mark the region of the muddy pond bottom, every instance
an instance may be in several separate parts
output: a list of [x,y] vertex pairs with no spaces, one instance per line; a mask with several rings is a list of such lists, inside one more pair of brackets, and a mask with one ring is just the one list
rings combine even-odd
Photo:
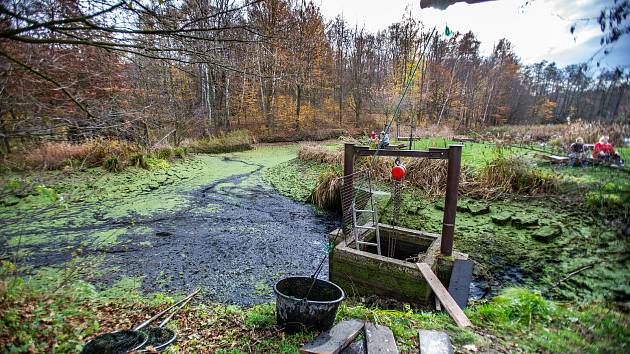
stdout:
[[[142,291],[149,292],[158,291],[184,293],[198,287],[202,288],[206,300],[246,305],[273,301],[273,284],[279,279],[294,275],[310,276],[326,253],[327,232],[339,225],[338,217],[315,209],[310,205],[292,200],[279,194],[263,182],[260,176],[262,166],[258,166],[253,172],[232,176],[219,180],[204,188],[193,192],[188,196],[189,206],[186,210],[154,216],[143,224],[153,230],[152,234],[144,236],[125,235],[125,250],[108,254],[103,264],[119,271],[104,274],[96,280],[101,283],[112,284],[123,276],[142,277]],[[328,268],[319,273],[321,278],[328,279]],[[233,163],[248,163],[238,160],[232,160]]]

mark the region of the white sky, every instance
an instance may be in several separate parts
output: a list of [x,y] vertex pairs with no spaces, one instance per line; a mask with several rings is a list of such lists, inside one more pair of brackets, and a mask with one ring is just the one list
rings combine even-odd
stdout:
[[[570,33],[570,27],[574,24],[576,19],[597,17],[603,6],[613,4],[613,0],[536,0],[524,7],[526,0],[501,0],[475,4],[458,3],[449,7],[445,10],[427,9],[420,9],[420,0],[314,0],[320,7],[325,18],[329,20],[342,13],[348,24],[374,32],[387,28],[390,24],[400,21],[406,9],[410,9],[413,17],[422,21],[429,29],[436,25],[439,32],[443,34],[446,23],[452,31],[466,32],[472,30],[481,42],[481,49],[484,54],[488,54],[499,39],[506,38],[512,43],[515,51],[526,65],[543,60],[554,61],[561,67],[567,65],[586,61],[600,49],[599,42],[602,35],[596,20],[585,22],[578,22],[575,37]],[[593,63],[598,59],[604,67],[630,66],[630,35],[625,35],[618,42],[608,56],[599,55]]]

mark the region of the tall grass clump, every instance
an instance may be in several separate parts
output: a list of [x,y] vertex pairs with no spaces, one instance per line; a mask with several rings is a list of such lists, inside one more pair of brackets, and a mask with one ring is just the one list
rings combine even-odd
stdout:
[[586,143],[595,143],[603,135],[608,135],[612,143],[618,146],[624,145],[624,138],[630,135],[630,125],[626,123],[608,123],[575,121],[568,124],[515,125],[490,127],[483,131],[474,133],[475,136],[479,136],[486,140],[494,141],[499,140],[505,143],[512,144],[532,144],[545,143],[550,146],[564,150],[578,137],[582,137]]
[[326,163],[334,165],[340,165],[342,161],[343,157],[343,152],[338,150],[332,150],[323,146],[319,145],[310,144],[302,145],[298,151],[298,158],[304,161],[311,161],[321,163]]
[[340,174],[335,170],[331,170],[320,174],[317,185],[313,191],[310,198],[313,203],[320,208],[333,211],[341,211],[341,190],[342,180],[339,178]]
[[123,160],[117,156],[115,155],[107,158],[103,163],[103,168],[109,172],[120,172],[124,169],[125,165]]
[[85,160],[89,166],[103,166],[107,160],[114,156],[118,158],[121,162],[129,160],[132,154],[139,152],[140,148],[137,144],[122,140],[99,138],[91,141],[92,147],[88,155]]
[[174,149],[169,146],[165,146],[160,148],[155,151],[155,156],[159,159],[164,159],[168,160],[174,156]]
[[556,174],[530,166],[522,157],[516,156],[505,156],[500,154],[483,167],[477,179],[476,183],[478,192],[490,193],[488,195],[497,196],[503,194],[513,194],[532,195],[557,192],[560,179]]
[[188,155],[189,151],[189,148],[187,147],[177,147],[173,149],[173,155],[177,158],[184,158]]
[[238,130],[236,131],[230,132],[216,136],[200,139],[193,142],[190,146],[193,151],[200,153],[223,153],[250,150],[254,141],[253,137],[248,130]]
[[65,142],[46,142],[14,156],[12,162],[18,169],[35,170],[49,170],[58,169],[67,166],[78,166],[89,167],[104,166],[107,160],[115,156],[122,161],[127,161],[132,155],[140,150],[139,146],[133,143],[121,140],[96,138],[76,144]]
[[77,144],[73,144],[65,142],[47,142],[32,149],[24,155],[23,160],[24,167],[28,169],[34,169],[51,170],[60,168],[67,164],[69,161],[76,160],[81,160],[85,158],[93,147],[91,143]]
[[149,165],[147,159],[147,155],[141,152],[135,154],[133,154],[130,159],[130,165],[132,166],[139,167],[145,169],[149,169]]

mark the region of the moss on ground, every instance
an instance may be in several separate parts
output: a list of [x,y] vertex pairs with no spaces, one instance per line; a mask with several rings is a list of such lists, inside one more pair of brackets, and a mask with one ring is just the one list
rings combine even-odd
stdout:
[[[625,172],[603,168],[577,168],[542,166],[542,168],[553,169],[564,178],[560,195],[522,198],[516,195],[509,199],[492,201],[459,199],[454,248],[468,254],[476,263],[475,272],[478,277],[486,279],[488,284],[481,284],[496,293],[503,287],[518,284],[541,290],[548,297],[575,301],[606,300],[630,305],[630,287],[627,280],[630,268],[630,260],[627,256],[630,246],[620,229],[630,213],[630,180]],[[319,175],[334,166],[296,159],[268,170],[265,176],[280,192],[298,200],[306,200],[316,185]],[[441,233],[443,200],[427,200],[420,191],[404,190],[399,225],[436,233]],[[498,155],[494,145],[466,143],[463,150],[463,163],[479,167]],[[431,146],[446,146],[451,142],[443,139],[426,139],[414,143],[417,148],[425,149]],[[381,220],[390,223],[392,219],[392,205],[381,210]],[[501,149],[501,154],[530,154],[529,149]],[[376,189],[389,191],[392,186],[382,185]]]
[[[111,173],[99,168],[65,173],[54,171],[6,175],[0,181],[5,201],[0,207],[0,217],[5,221],[0,227],[1,234],[0,241],[10,247],[51,245],[51,252],[61,244],[74,240],[92,248],[110,246],[117,243],[118,236],[125,234],[132,235],[143,235],[142,222],[161,213],[170,213],[184,210],[189,206],[185,194],[226,177],[252,172],[261,165],[266,168],[296,157],[296,147],[270,145],[243,152],[221,155],[193,155],[186,159],[174,161],[165,168],[146,169],[130,167],[119,173]],[[241,159],[247,163],[234,163],[231,158]],[[219,210],[214,206],[208,206],[213,210]]]

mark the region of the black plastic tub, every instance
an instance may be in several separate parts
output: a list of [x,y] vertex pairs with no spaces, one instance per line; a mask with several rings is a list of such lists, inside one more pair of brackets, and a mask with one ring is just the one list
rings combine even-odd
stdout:
[[[323,331],[331,328],[334,322],[338,307],[345,295],[342,289],[334,283],[316,278],[313,284],[313,278],[307,277],[287,277],[277,282],[274,287],[274,291],[276,295],[276,310],[278,326],[289,332],[309,329]],[[313,285],[311,291],[309,292],[312,283]],[[308,298],[304,298],[308,294]]]

